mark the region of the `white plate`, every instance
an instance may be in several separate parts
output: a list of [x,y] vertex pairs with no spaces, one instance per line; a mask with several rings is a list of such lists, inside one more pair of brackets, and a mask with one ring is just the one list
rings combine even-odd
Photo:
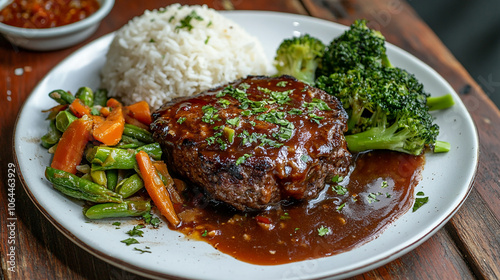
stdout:
[[[96,89],[99,85],[99,70],[103,66],[105,53],[112,39],[111,33],[91,43],[74,53],[58,65],[41,81],[25,103],[16,123],[14,148],[25,189],[32,200],[51,223],[76,244],[103,260],[130,271],[155,278],[169,277],[215,279],[308,279],[348,277],[370,270],[394,260],[418,246],[444,225],[463,203],[471,189],[478,161],[478,136],[472,120],[463,104],[450,85],[432,69],[408,53],[392,45],[388,45],[388,55],[393,64],[414,73],[432,95],[453,94],[456,102],[453,108],[436,114],[436,121],[441,128],[440,140],[451,142],[451,152],[444,154],[428,154],[422,180],[415,191],[424,191],[431,201],[415,212],[408,212],[395,222],[377,239],[351,251],[330,257],[274,266],[261,266],[244,263],[219,252],[206,243],[188,240],[180,234],[167,228],[165,224],[157,230],[146,229],[144,236],[136,247],[143,249],[148,245],[153,253],[141,254],[130,246],[126,246],[119,241],[130,237],[124,233],[132,227],[133,223],[122,223],[121,229],[115,229],[110,221],[88,222],[83,218],[81,205],[55,191],[44,178],[45,167],[49,164],[51,157],[39,143],[39,139],[46,131],[48,124],[41,111],[55,105],[47,95],[49,91],[59,88],[75,92],[80,86],[89,86]],[[270,12],[244,11],[232,11],[223,13],[237,22],[261,40],[269,57],[273,59],[275,50],[283,38],[304,33],[308,33],[328,43],[345,30],[345,26],[309,17]]]

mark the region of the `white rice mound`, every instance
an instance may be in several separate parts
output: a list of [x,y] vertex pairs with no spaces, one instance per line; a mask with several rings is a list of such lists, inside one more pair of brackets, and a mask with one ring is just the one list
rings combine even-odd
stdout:
[[[101,86],[107,89],[110,96],[117,97],[127,105],[145,99],[153,109],[159,108],[164,103],[176,97],[189,96],[248,75],[270,75],[274,69],[265,54],[260,42],[233,21],[207,6],[183,6],[179,4],[174,4],[162,9],[148,11],[130,21],[117,32],[110,46],[102,72]],[[199,20],[194,18],[190,19],[191,31],[186,27],[180,28],[182,21],[193,12],[203,19]]]

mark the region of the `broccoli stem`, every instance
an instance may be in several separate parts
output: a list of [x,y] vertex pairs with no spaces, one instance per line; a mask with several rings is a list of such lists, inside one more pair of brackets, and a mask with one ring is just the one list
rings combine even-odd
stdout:
[[453,98],[454,97],[450,94],[446,94],[446,95],[434,97],[428,97],[427,100],[427,105],[430,111],[440,110],[448,108],[454,105],[455,104]]
[[434,148],[434,153],[444,153],[449,152],[451,147],[450,143],[443,141],[439,141],[438,139],[435,143]]
[[345,138],[349,151],[354,152],[360,152],[370,150],[391,150],[416,155],[420,155],[425,147],[423,143],[418,143],[409,147],[405,147],[406,140],[409,138],[409,131],[405,129],[398,131],[398,126],[396,123],[387,128],[383,126],[377,126],[356,134],[346,135]]

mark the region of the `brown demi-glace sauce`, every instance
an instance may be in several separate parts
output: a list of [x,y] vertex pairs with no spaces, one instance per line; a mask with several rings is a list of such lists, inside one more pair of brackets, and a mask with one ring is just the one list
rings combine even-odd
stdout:
[[[177,211],[183,222],[178,230],[190,237],[207,242],[218,250],[244,262],[262,265],[275,265],[329,256],[350,250],[376,238],[388,225],[410,209],[414,200],[414,187],[418,182],[424,163],[424,156],[414,156],[395,152],[378,151],[357,154],[351,174],[339,184],[333,183],[327,186],[317,199],[307,202],[296,202],[263,212],[249,213],[234,211],[220,205],[214,205],[204,200],[202,193],[192,193],[188,202]],[[340,185],[344,185],[347,191],[344,195]]]

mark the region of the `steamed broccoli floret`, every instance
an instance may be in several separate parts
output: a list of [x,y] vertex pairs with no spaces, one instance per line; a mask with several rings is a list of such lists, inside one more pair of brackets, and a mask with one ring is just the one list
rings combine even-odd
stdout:
[[325,50],[325,45],[320,40],[309,35],[305,33],[305,35],[284,40],[280,45],[277,50],[275,58],[275,65],[279,75],[289,75],[294,77],[301,81],[311,84],[315,82],[315,73]]
[[399,68],[378,68],[370,70],[353,69],[345,73],[335,73],[329,76],[320,76],[317,81],[316,86],[337,97],[341,101],[349,116],[346,137],[348,148],[351,152],[359,152],[374,149],[387,149],[416,155],[421,154],[427,145],[434,146],[440,128],[433,121],[433,117],[429,114],[426,102],[428,95],[423,90],[422,86],[413,75]]
[[345,72],[351,69],[364,69],[377,68],[383,66],[391,66],[386,54],[385,41],[385,37],[378,31],[367,28],[367,20],[356,20],[345,33],[334,39],[326,49],[320,65],[317,70],[317,75],[327,75],[338,72]]
[[385,39],[380,32],[368,28],[365,20],[356,20],[346,32],[333,40],[324,53],[322,62],[317,71],[318,75],[315,86],[337,97],[342,103],[348,114],[348,130],[346,134],[346,140],[350,151],[357,152],[374,149],[387,149],[417,155],[422,153],[426,146],[433,147],[435,152],[444,152],[449,150],[449,143],[435,140],[439,132],[439,127],[433,123],[433,118],[428,111],[432,109],[443,109],[453,105],[453,99],[450,94],[440,98],[430,98],[415,76],[402,69],[393,67],[386,54]]

